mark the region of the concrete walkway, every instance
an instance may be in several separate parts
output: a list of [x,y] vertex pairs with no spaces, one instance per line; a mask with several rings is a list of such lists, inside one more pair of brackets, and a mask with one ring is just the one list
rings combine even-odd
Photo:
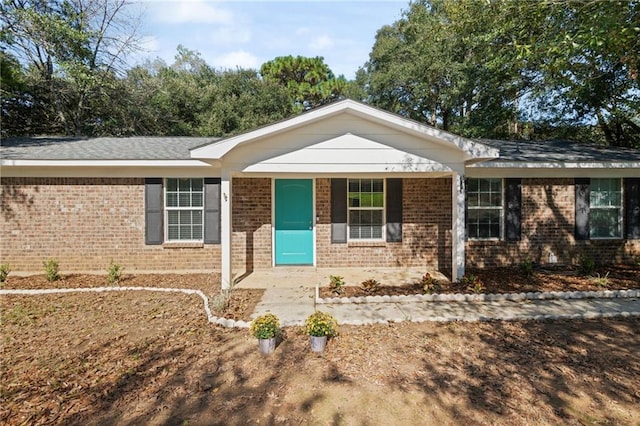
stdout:
[[[356,325],[408,321],[416,322],[433,321],[478,321],[494,319],[499,320],[573,319],[623,316],[640,316],[640,297],[629,298],[565,299],[480,302],[398,302],[376,303],[346,303],[317,305],[317,309],[330,313],[336,317],[339,323]],[[302,325],[306,317],[314,311],[314,288],[301,286],[296,288],[267,288],[260,303],[255,308],[252,318],[268,312],[276,314],[280,319],[282,326]]]

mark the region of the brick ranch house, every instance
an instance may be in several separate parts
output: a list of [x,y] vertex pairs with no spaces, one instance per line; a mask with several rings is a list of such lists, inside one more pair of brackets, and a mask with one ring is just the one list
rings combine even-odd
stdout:
[[478,141],[467,139],[347,99],[271,125],[226,139],[169,137],[94,138],[21,138],[3,140],[0,155],[2,193],[0,262],[9,263],[14,271],[41,271],[43,259],[56,258],[64,271],[105,271],[111,259],[131,271],[220,271],[224,287],[246,272],[285,265],[307,265],[311,267],[421,267],[448,272],[454,281],[462,277],[466,267],[513,265],[528,259],[542,263],[572,264],[582,255],[604,262],[630,262],[640,256],[640,151],[594,147],[554,142]]

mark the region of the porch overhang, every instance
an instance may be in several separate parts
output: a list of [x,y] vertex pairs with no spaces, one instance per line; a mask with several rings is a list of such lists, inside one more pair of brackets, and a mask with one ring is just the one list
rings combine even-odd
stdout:
[[499,157],[499,150],[484,144],[454,135],[351,100],[344,100],[275,124],[191,150],[191,158],[206,162],[219,162],[221,169],[222,287],[231,287],[233,278],[231,256],[232,232],[232,190],[234,177],[336,177],[452,177],[452,213],[452,280],[458,280],[464,272],[464,183],[465,167]]

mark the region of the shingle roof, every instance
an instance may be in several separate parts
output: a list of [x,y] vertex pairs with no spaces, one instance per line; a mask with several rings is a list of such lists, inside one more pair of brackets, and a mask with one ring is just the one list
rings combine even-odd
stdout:
[[20,138],[11,138],[0,140],[0,159],[23,160],[190,160],[190,149],[215,142],[220,138],[204,137],[127,137],[123,138],[113,137],[85,138],[79,137],[24,137]]
[[499,158],[489,161],[489,163],[518,162],[619,162],[640,161],[640,150],[628,148],[605,147],[565,141],[510,141],[477,139],[477,141],[491,146],[500,150]]
[[[191,160],[190,150],[220,140],[214,137],[128,137],[124,138],[112,137],[86,138],[70,137],[23,137],[0,140],[0,159],[24,160]],[[517,162],[619,162],[640,161],[640,149],[603,147],[562,141],[510,141],[477,139],[477,142],[485,144],[500,150],[500,157],[488,163]]]

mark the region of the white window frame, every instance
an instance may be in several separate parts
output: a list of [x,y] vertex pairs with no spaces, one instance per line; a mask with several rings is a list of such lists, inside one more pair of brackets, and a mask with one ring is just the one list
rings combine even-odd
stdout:
[[[609,239],[623,239],[624,192],[624,190],[621,178],[590,178],[589,211],[589,239],[595,240],[602,239],[600,240]],[[610,235],[602,236],[598,236],[593,234],[595,228],[593,225],[593,212],[598,210],[603,211],[617,211],[617,235],[609,236]],[[619,194],[619,205],[598,205],[594,204],[594,193],[598,192],[594,190],[594,183],[602,181],[616,181]]]
[[[165,178],[164,187],[164,223],[165,241],[170,242],[196,242],[200,243],[204,241],[204,213],[205,197],[204,178]],[[175,211],[200,211],[202,223],[201,224],[201,233],[202,237],[199,239],[169,239],[169,213]],[[177,190],[176,192],[178,199],[181,192],[179,189],[179,181],[184,179],[192,181],[199,180],[202,182],[202,206],[198,207],[190,206],[180,207],[172,206],[168,206],[168,201],[169,187],[168,182],[171,180],[177,180]],[[199,192],[197,191],[193,191],[193,183],[191,183],[189,192],[190,196],[190,204],[194,203],[192,195]],[[193,230],[193,223],[190,224]]]
[[[505,190],[504,179],[500,178],[468,178],[467,184],[465,186],[467,191],[465,200],[467,212],[466,217],[466,231],[469,240],[480,241],[500,241],[504,239],[504,221]],[[469,235],[470,216],[468,212],[473,210],[477,211],[484,210],[494,210],[498,211],[499,217],[499,236],[483,237],[477,237]],[[469,206],[469,199],[470,194],[469,189],[469,182],[472,180],[478,180],[478,194],[482,193],[479,190],[481,180],[500,181],[500,206]],[[489,194],[492,193],[490,189]]]
[[[386,241],[386,179],[382,178],[349,178],[347,181],[347,241],[354,242],[382,242]],[[351,207],[349,201],[349,190],[351,181],[355,181],[356,180],[361,181],[365,180],[376,181],[381,181],[383,190],[382,191],[383,203],[382,207]],[[351,211],[382,211],[381,238],[351,238]]]

